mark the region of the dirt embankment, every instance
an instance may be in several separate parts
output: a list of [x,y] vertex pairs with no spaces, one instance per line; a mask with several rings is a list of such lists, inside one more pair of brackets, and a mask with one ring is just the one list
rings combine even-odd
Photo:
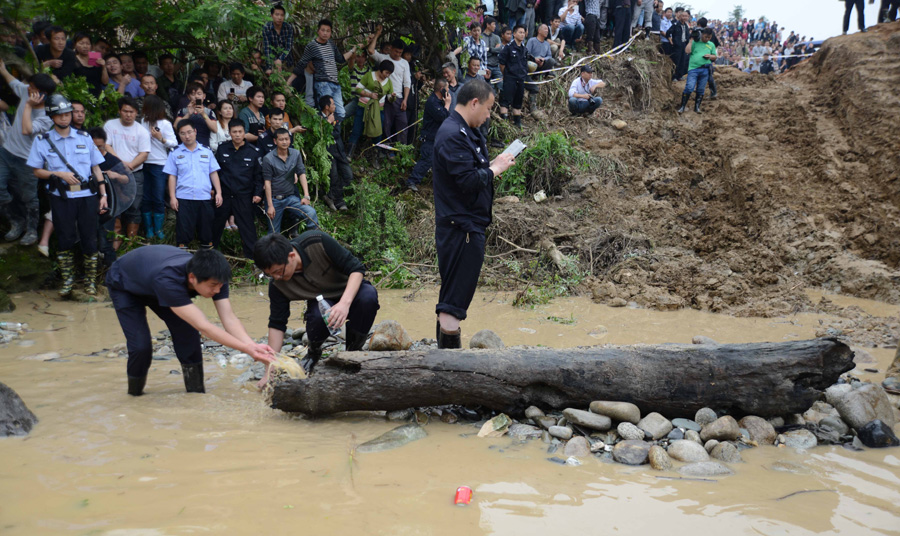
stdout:
[[[704,102],[703,114],[675,112],[682,86],[667,81],[668,64],[661,57],[648,70],[634,67],[649,51],[638,48],[600,66],[600,77],[612,81],[600,113],[589,119],[573,118],[560,106],[532,128],[561,129],[594,154],[625,165],[615,171],[576,172],[562,196],[543,204],[497,205],[488,241],[490,253],[502,253],[513,248],[497,237],[511,238],[521,248],[538,249],[546,237],[566,254],[577,254],[582,265],[591,271],[585,287],[601,303],[637,302],[641,306],[663,309],[689,307],[744,316],[774,316],[815,309],[803,289],[816,287],[858,297],[900,304],[900,146],[896,129],[900,122],[900,23],[875,27],[867,33],[830,39],[816,56],[789,74],[773,77],[742,73],[729,67],[716,70],[720,100]],[[864,342],[875,345],[896,344],[899,319],[857,319],[862,327],[877,331]],[[629,125],[620,131],[610,126],[613,119],[624,119]]]

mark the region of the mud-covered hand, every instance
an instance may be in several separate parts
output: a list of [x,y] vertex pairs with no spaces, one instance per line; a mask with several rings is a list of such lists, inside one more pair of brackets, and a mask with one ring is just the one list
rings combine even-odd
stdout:
[[247,350],[247,354],[252,358],[257,361],[267,364],[275,362],[275,352],[268,344],[251,344]]

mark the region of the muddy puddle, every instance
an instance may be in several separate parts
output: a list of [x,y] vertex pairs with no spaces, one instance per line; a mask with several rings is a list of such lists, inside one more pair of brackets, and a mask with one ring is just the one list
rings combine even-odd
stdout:
[[[113,312],[106,304],[68,304],[36,294],[17,295],[18,311],[7,319],[27,322],[34,331],[0,351],[0,379],[15,389],[41,420],[28,438],[0,439],[0,533],[7,535],[67,534],[86,535],[303,534],[545,534],[576,530],[584,534],[662,532],[675,535],[720,532],[731,534],[898,534],[900,525],[900,448],[851,452],[840,447],[821,447],[805,452],[767,446],[742,452],[746,463],[735,465],[736,475],[711,482],[668,479],[678,475],[586,459],[581,467],[553,465],[541,441],[519,444],[508,438],[478,439],[475,427],[431,422],[427,438],[389,452],[350,455],[352,447],[397,426],[369,413],[312,421],[269,410],[254,389],[233,382],[243,371],[206,361],[207,395],[185,395],[177,361],[153,361],[145,397],[126,396],[124,359],[83,356],[124,341]],[[691,311],[668,312],[606,307],[581,298],[563,299],[532,310],[514,309],[507,294],[479,293],[463,330],[467,338],[484,326],[495,330],[507,344],[539,344],[556,347],[606,343],[689,342],[694,335],[705,335],[721,342],[777,341],[812,337],[826,315],[803,314],[775,319],[732,318]],[[414,338],[433,337],[435,292],[383,291],[379,319],[398,319]],[[253,289],[234,292],[235,308],[253,337],[265,333],[268,302]],[[880,381],[894,350],[869,349],[873,362],[856,367],[859,377]],[[466,484],[476,491],[469,507],[452,506],[454,490]],[[898,315],[898,307],[852,299],[852,303],[887,316]],[[62,358],[48,362],[21,358],[56,351]],[[300,308],[295,309],[291,325],[299,325]],[[152,330],[165,328],[151,315]]]

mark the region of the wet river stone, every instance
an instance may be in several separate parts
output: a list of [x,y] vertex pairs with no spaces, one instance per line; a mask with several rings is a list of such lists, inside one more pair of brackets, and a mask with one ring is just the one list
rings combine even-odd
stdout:
[[564,426],[551,426],[548,430],[551,436],[564,440],[568,440],[572,437],[573,433],[571,429]]
[[700,477],[723,476],[735,474],[730,468],[718,461],[704,461],[689,464],[679,468],[677,473],[690,477]]
[[607,416],[577,409],[569,408],[563,411],[563,414],[569,423],[575,424],[590,429],[600,431],[608,431],[611,427],[611,419]]
[[740,426],[748,431],[751,439],[761,445],[769,445],[774,444],[777,434],[774,428],[769,422],[762,418],[757,416],[745,416],[739,423]]
[[361,453],[373,453],[393,449],[423,438],[427,436],[425,429],[417,424],[406,424],[398,427],[383,434],[376,438],[358,446],[356,450]]
[[498,335],[493,331],[485,329],[478,332],[474,335],[470,341],[470,348],[475,349],[501,349],[505,348],[505,345]]
[[643,440],[645,436],[644,432],[636,426],[628,422],[621,422],[618,426],[616,430],[619,436],[620,437],[625,440]]
[[604,415],[615,421],[637,424],[641,418],[640,409],[635,405],[627,402],[607,401],[593,401],[590,405],[590,411],[597,414]]
[[671,459],[665,449],[658,445],[654,445],[649,449],[648,457],[649,463],[653,469],[661,471],[668,471],[672,470],[673,466]]
[[885,423],[889,428],[895,424],[893,409],[886,393],[880,385],[865,383],[857,387],[854,387],[834,401],[834,406],[839,412],[841,417],[851,428],[858,430],[874,419],[878,419]]
[[726,415],[708,424],[704,425],[699,435],[704,442],[710,439],[716,439],[720,441],[737,439],[741,437],[740,427],[735,419],[731,415]]
[[675,440],[680,440],[684,439],[684,431],[680,428],[674,428],[666,437],[670,440],[674,441]]
[[385,320],[376,325],[371,339],[369,345],[370,350],[375,351],[390,351],[407,350],[411,347],[413,342],[405,328],[399,323],[393,320]]
[[641,465],[647,463],[651,445],[647,442],[635,440],[626,440],[616,444],[612,451],[613,459],[618,462],[629,465]]
[[16,392],[11,388],[0,382],[0,437],[17,436],[23,436],[28,434],[38,420],[36,416],[30,411]]
[[672,420],[673,426],[677,428],[682,428],[686,430],[693,430],[698,432],[702,429],[701,425],[692,420],[688,419],[681,418],[677,418]]
[[868,423],[859,430],[858,437],[865,446],[872,448],[879,448],[900,446],[900,441],[894,433],[892,429],[880,420],[876,419]]
[[708,453],[712,451],[719,443],[719,441],[714,439],[713,439],[706,441],[703,445],[703,447]]
[[692,441],[684,440],[675,440],[669,446],[667,452],[670,457],[679,461],[688,463],[705,461],[709,460],[709,455],[704,447]]
[[799,429],[786,432],[783,434],[786,447],[800,449],[807,449],[814,448],[818,443],[816,436],[808,430],[804,429]]
[[845,435],[849,433],[849,428],[843,420],[838,417],[827,417],[822,419],[818,424],[823,427],[828,427],[837,432],[841,436]]
[[737,463],[744,462],[736,447],[732,444],[727,442],[722,442],[717,445],[711,450],[710,455],[713,458],[728,463]]
[[688,440],[693,441],[699,444],[702,444],[702,441],[700,437],[699,433],[693,430],[687,430],[685,433],[685,439]]
[[695,422],[702,426],[714,422],[717,418],[716,412],[709,408],[702,408],[696,412],[694,419]]
[[590,445],[587,439],[582,436],[577,436],[569,440],[566,444],[564,452],[566,457],[589,457],[591,454]]
[[541,437],[542,431],[537,427],[525,424],[513,424],[509,426],[508,433],[511,437],[522,439],[538,438]]
[[535,406],[529,406],[525,411],[525,417],[532,419],[536,419],[545,416],[545,413],[539,408]]
[[639,421],[637,425],[640,429],[650,434],[653,439],[656,440],[666,436],[673,428],[672,423],[659,413],[652,412]]
[[537,419],[533,419],[537,425],[547,430],[552,427],[557,426],[557,418],[549,416],[545,416],[543,417],[538,417]]

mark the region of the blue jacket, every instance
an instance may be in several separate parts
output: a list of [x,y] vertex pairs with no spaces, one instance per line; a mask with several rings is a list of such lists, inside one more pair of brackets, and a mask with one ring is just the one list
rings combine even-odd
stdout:
[[433,185],[436,220],[436,225],[455,227],[465,232],[483,233],[492,220],[492,207],[494,191],[493,182],[494,175],[490,168],[490,162],[485,139],[479,129],[470,127],[457,111],[453,111],[441,126],[435,139],[433,166]]

